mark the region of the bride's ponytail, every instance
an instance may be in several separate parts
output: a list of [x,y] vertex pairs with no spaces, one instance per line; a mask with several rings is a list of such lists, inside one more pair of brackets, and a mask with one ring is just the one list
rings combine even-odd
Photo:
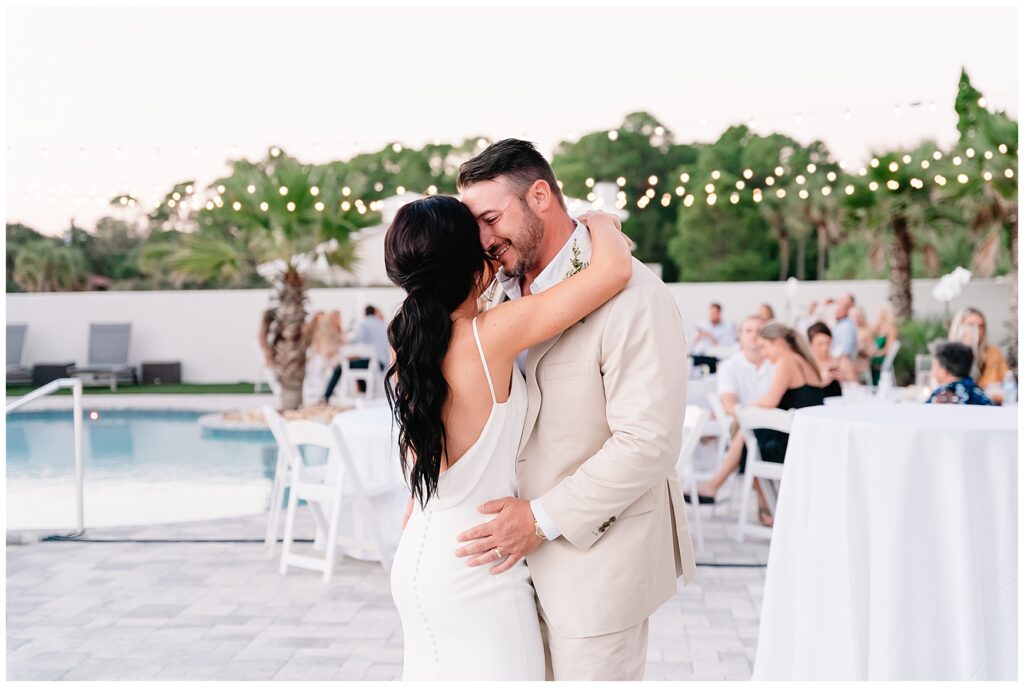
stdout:
[[388,380],[394,378],[394,386],[385,384],[386,394],[399,425],[399,443],[404,473],[407,477],[412,493],[422,505],[435,492],[446,445],[446,432],[441,417],[448,390],[441,368],[450,340],[451,328],[449,314],[438,297],[425,290],[412,290],[407,297],[388,326],[388,340],[395,353],[395,359],[386,373]]
[[449,391],[442,369],[452,332],[451,313],[478,289],[485,271],[486,258],[480,244],[477,224],[471,212],[460,201],[448,196],[431,196],[403,206],[398,212],[385,237],[385,261],[389,279],[408,293],[388,327],[389,342],[396,355],[386,374],[385,393],[399,426],[398,446],[403,469],[414,497],[423,505],[436,493],[441,468],[446,452],[446,435],[442,415]]

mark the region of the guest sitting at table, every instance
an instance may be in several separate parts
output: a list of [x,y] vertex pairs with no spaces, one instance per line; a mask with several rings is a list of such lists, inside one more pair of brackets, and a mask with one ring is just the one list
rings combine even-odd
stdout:
[[821,371],[825,384],[823,388],[824,398],[842,396],[841,382],[854,382],[858,379],[856,372],[849,360],[845,357],[835,358],[830,355],[830,351],[832,340],[831,332],[827,325],[821,322],[816,322],[807,328],[807,335],[813,356]]
[[[746,318],[741,324],[739,337],[740,351],[723,361],[717,373],[717,390],[724,409],[731,419],[731,442],[718,470],[709,480],[698,485],[698,495],[700,503],[714,503],[716,493],[739,465],[744,448],[742,436],[735,421],[736,408],[753,403],[767,392],[773,377],[774,364],[765,358],[758,339],[758,335],[765,322],[757,313]],[[684,492],[684,498],[689,502],[690,494]]]
[[987,327],[985,315],[977,308],[967,307],[957,313],[950,329],[949,340],[965,344],[971,349],[974,357],[971,374],[976,380],[977,385],[983,390],[993,386],[1002,384],[1004,377],[1009,370],[1009,366],[998,346],[987,342]]
[[[754,407],[775,408],[789,410],[822,405],[824,401],[822,377],[805,338],[793,329],[780,323],[769,323],[758,333],[765,356],[775,364],[775,373],[769,391],[754,403]],[[788,445],[788,433],[765,429],[755,429],[754,432],[763,461],[783,463]],[[754,481],[759,501],[759,519],[762,525],[769,526],[773,525],[773,517],[758,482]],[[745,465],[745,456],[740,465],[741,473]]]
[[757,313],[766,323],[775,320],[775,313],[771,305],[767,303],[762,303],[758,308]]
[[932,403],[978,405],[994,405],[988,396],[978,387],[970,376],[971,367],[974,361],[974,355],[970,348],[960,342],[947,342],[936,346],[932,366],[932,375],[940,385],[926,402]]
[[709,319],[698,322],[696,335],[693,341],[692,350],[695,354],[704,355],[713,348],[731,346],[737,342],[735,327],[731,322],[725,321],[722,317],[722,306],[716,302],[709,305]]

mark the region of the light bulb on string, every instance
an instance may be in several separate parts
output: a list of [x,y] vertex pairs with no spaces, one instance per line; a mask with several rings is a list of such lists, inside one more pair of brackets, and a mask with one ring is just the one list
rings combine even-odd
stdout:
[[685,207],[691,207],[694,203],[694,196],[692,195],[687,195],[684,200],[683,203]]
[[715,170],[711,172],[712,179],[717,180],[719,179],[721,175],[719,170]]
[[752,170],[748,168],[743,171],[743,177],[748,180],[752,178],[753,174]]
[[713,193],[712,193],[708,195],[706,200],[708,205],[711,206],[715,205],[715,204],[717,200],[717,195]]
[[937,161],[943,158],[941,151],[935,150],[932,155],[933,159]]
[[898,163],[894,161],[893,161],[889,163],[888,168],[889,172],[894,172],[898,171],[899,167]]
[[782,188],[778,188],[776,192],[776,196],[781,199],[786,197],[786,190]]
[[808,173],[814,173],[817,169],[815,164],[813,163],[809,163],[806,168]]
[[315,209],[319,212],[323,211],[325,206],[323,202],[321,201],[317,201],[314,205]]
[[776,168],[775,166],[774,172],[775,176],[781,176],[784,174],[784,170],[781,166],[777,166]]
[[930,167],[930,163],[927,159],[923,159],[920,164],[922,168],[923,169],[927,169]]
[[658,182],[658,177],[654,175],[650,175],[648,179],[648,183],[652,186],[656,185]]
[[289,189],[285,186],[283,186],[283,185],[279,187],[279,194],[282,196],[286,196],[288,192]]
[[870,165],[873,169],[878,167],[880,163],[878,159],[873,157],[870,161]]
[[685,187],[681,186],[677,186],[675,190],[676,194],[681,197],[685,195]]
[[806,200],[809,196],[807,189],[801,189],[798,194],[798,196],[802,199]]
[[830,186],[824,186],[821,190],[822,195],[827,197],[831,195],[832,190]]
[[709,194],[714,193],[715,189],[715,188],[714,184],[709,183],[707,184],[706,184],[704,188],[705,192]]
[[689,174],[684,172],[680,176],[680,181],[684,183],[688,183],[690,179],[690,175]]
[[886,182],[887,188],[892,191],[898,190],[900,184],[895,180],[891,179]]
[[350,195],[351,191],[351,189],[347,186],[346,186],[342,188],[342,195],[346,197]]
[[795,180],[798,184],[802,185],[805,183],[806,179],[802,174],[796,176]]
[[958,174],[957,178],[958,182],[962,184],[966,184],[967,183],[969,179],[967,175],[962,173]]
[[827,180],[831,182],[835,182],[837,178],[837,174],[833,171],[829,171],[826,176]]
[[618,138],[618,131],[616,130],[611,130],[607,132],[607,136],[610,141],[616,141]]
[[983,179],[986,181],[991,181],[993,177],[992,173],[991,172],[986,170],[983,174]]
[[310,193],[313,197],[318,196],[319,192],[319,190],[318,186],[313,185],[310,189]]
[[225,186],[223,185],[219,185],[215,188],[219,194],[223,194],[225,191]]
[[241,203],[238,201],[233,201],[232,206],[233,210],[238,211],[242,210],[241,209]]
[[398,186],[396,189],[396,193],[397,195],[401,195],[405,194],[406,190],[404,186]]
[[266,201],[262,201],[260,204],[260,209],[265,212],[269,209],[269,205]]
[[1004,176],[1009,179],[1009,178],[1013,178],[1014,174],[1014,172],[1012,168],[1007,168],[1004,172]]
[[621,176],[616,179],[616,183],[620,188],[624,186],[626,183],[626,179]]
[[595,181],[593,178],[589,177],[585,180],[585,185],[589,188],[593,188]]
[[904,154],[902,158],[902,162],[905,164],[909,164],[910,163],[912,159],[910,155],[908,154]]
[[745,188],[745,183],[742,179],[736,181],[735,185],[738,190],[741,190]]
[[973,158],[975,155],[975,151],[974,149],[970,147],[966,149],[965,154],[967,158]]
[[984,157],[986,160],[990,160],[993,158],[993,154],[991,150],[986,150],[984,153]]
[[247,191],[250,195],[254,193],[256,189],[255,185],[251,184],[250,183],[247,187]]
[[879,186],[877,182],[873,181],[870,181],[868,186],[870,191],[877,191],[877,190]]
[[730,196],[730,202],[735,205],[739,202],[740,198],[740,194],[736,192],[733,192]]
[[769,176],[765,178],[765,183],[767,186],[771,186],[775,184],[775,179],[771,176]]
[[945,185],[947,180],[944,176],[940,175],[936,175],[934,178],[935,183],[939,185],[939,186],[943,186]]
[[1001,154],[1005,154],[1008,152],[1008,148],[1006,144],[1001,143],[1000,145],[999,143],[998,149]]

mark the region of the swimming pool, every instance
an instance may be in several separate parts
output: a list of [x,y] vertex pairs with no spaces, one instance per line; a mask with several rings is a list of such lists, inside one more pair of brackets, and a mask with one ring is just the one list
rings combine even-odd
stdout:
[[[269,501],[277,450],[269,430],[235,432],[202,428],[197,421],[201,413],[192,411],[84,410],[83,439],[85,523],[87,527],[150,524],[231,517],[265,511]],[[72,528],[75,522],[73,429],[71,411],[14,412],[7,417],[6,439],[7,499],[7,529]]]

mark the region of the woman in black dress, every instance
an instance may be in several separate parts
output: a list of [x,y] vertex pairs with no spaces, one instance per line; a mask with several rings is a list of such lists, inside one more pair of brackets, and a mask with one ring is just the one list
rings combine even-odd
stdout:
[[[770,388],[753,406],[786,410],[822,405],[824,401],[824,384],[820,370],[803,335],[781,323],[774,322],[766,325],[759,331],[759,343],[765,356],[775,364],[775,370]],[[757,439],[762,459],[773,462],[783,463],[788,443],[788,433],[758,429],[753,431]],[[772,525],[772,517],[758,484],[755,480],[759,501],[759,518],[763,525]]]

